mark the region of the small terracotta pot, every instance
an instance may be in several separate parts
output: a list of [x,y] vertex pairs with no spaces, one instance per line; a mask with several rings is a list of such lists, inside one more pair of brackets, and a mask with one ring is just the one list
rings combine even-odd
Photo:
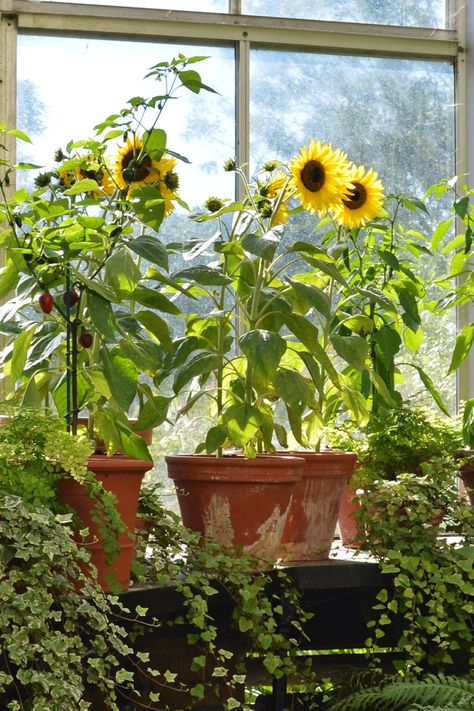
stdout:
[[141,483],[145,472],[152,468],[153,462],[146,460],[138,460],[122,455],[107,456],[103,455],[91,455],[87,468],[96,475],[97,480],[103,484],[105,488],[113,493],[117,500],[117,510],[129,532],[121,534],[119,539],[120,553],[112,565],[107,565],[103,543],[97,525],[90,517],[95,505],[87,495],[82,485],[71,479],[63,479],[58,482],[59,495],[64,502],[75,510],[81,522],[81,526],[89,528],[89,539],[83,543],[81,538],[77,538],[79,544],[85,546],[91,555],[91,562],[98,570],[98,582],[106,592],[110,591],[109,581],[117,582],[123,591],[128,589],[130,581],[130,569],[134,551],[134,536]]
[[282,538],[280,554],[283,561],[296,562],[318,561],[328,559],[333,540],[344,490],[353,472],[356,460],[356,454],[333,451],[315,452],[296,452],[306,460],[302,479],[296,485]]
[[[143,439],[148,446],[152,445],[153,437],[153,428],[146,430],[141,431],[137,431],[134,429],[134,425],[137,421],[133,419],[129,419],[128,422],[131,429],[139,436]],[[96,442],[96,453],[101,454],[106,453],[106,449],[105,444],[103,440],[97,437]],[[85,417],[78,417],[78,425],[87,428],[89,422],[89,418]],[[118,454],[122,453],[119,450]]]
[[169,477],[174,480],[183,523],[190,529],[200,532],[204,537],[228,547],[241,546],[246,553],[260,560],[264,565],[273,564],[276,560],[293,492],[297,483],[301,478],[305,460],[299,457],[280,456],[265,456],[249,459],[239,456],[216,457],[201,455],[177,455],[166,457]]

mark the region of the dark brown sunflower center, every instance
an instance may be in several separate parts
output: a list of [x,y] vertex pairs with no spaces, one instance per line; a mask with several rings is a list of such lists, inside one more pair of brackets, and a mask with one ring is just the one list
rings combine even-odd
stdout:
[[342,201],[343,203],[348,209],[355,210],[363,206],[367,199],[367,193],[366,188],[361,184],[356,182],[352,184],[354,185],[354,189],[350,193],[350,197],[347,199]]
[[135,159],[138,157],[136,151],[131,150],[124,155],[122,161],[122,172],[127,171],[127,182],[139,182],[145,179],[150,174],[151,162],[151,158],[146,154],[142,156],[139,162]]
[[306,163],[301,172],[301,181],[305,187],[307,189],[312,192],[318,192],[323,187],[325,180],[325,170],[323,166],[319,161],[311,160]]

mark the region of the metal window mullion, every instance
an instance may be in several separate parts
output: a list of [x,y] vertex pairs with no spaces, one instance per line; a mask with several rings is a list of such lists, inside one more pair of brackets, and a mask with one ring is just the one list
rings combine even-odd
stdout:
[[[465,181],[472,190],[474,187],[474,142],[472,138],[474,134],[474,57],[471,51],[463,51],[474,47],[474,9],[471,3],[466,3],[462,0],[457,0],[455,8],[455,20],[458,27],[459,39],[461,49],[456,64],[456,171],[459,176],[466,176]],[[457,373],[457,381],[458,399],[463,402],[474,396],[474,346],[465,361],[461,365]],[[457,327],[459,331],[469,324],[474,323],[474,304],[466,304],[457,309]],[[466,227],[460,220],[459,231]]]
[[[250,97],[249,74],[250,43],[245,39],[238,42],[236,48],[236,158],[238,165],[243,167],[244,172],[248,177],[248,167],[250,155]],[[240,183],[236,187],[236,196],[239,200],[242,196],[242,189]]]

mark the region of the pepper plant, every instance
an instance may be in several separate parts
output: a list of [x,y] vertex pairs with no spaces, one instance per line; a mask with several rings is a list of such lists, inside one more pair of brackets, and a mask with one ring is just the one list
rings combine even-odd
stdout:
[[[37,166],[10,163],[2,141],[0,220],[5,226],[0,233],[0,240],[6,263],[0,274],[0,296],[7,300],[0,312],[0,331],[7,337],[3,355],[3,376],[9,378],[23,404],[31,406],[53,405],[75,434],[80,410],[89,412],[91,436],[94,431],[105,442],[110,454],[118,449],[139,458],[150,458],[144,441],[131,430],[126,415],[138,405],[137,431],[153,427],[165,420],[170,399],[155,393],[147,381],[161,369],[165,355],[173,350],[172,336],[165,317],[181,313],[165,290],[179,289],[168,277],[168,251],[157,235],[162,223],[179,201],[179,179],[175,169],[177,160],[187,160],[168,147],[166,132],[158,125],[167,102],[185,88],[195,93],[207,88],[191,65],[204,58],[179,58],[154,65],[146,75],[160,83],[160,92],[150,98],[133,97],[122,110],[95,127],[95,138],[69,143],[65,150],[56,151],[56,167],[37,176],[32,190],[22,187],[12,191],[12,184],[20,172]],[[24,133],[1,126],[1,136],[12,134],[22,141],[30,140]],[[108,157],[116,140],[115,157]]]

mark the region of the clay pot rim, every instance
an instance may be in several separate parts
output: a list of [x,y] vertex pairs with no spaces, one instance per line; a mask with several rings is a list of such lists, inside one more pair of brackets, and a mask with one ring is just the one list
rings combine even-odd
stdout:
[[216,457],[208,455],[194,454],[196,455],[170,455],[165,457],[169,478],[178,481],[191,480],[195,481],[204,480],[218,484],[220,482],[235,482],[276,484],[287,483],[292,486],[303,479],[303,471],[306,462],[303,457],[262,455],[252,459],[246,458],[242,455],[225,455],[221,457]]

